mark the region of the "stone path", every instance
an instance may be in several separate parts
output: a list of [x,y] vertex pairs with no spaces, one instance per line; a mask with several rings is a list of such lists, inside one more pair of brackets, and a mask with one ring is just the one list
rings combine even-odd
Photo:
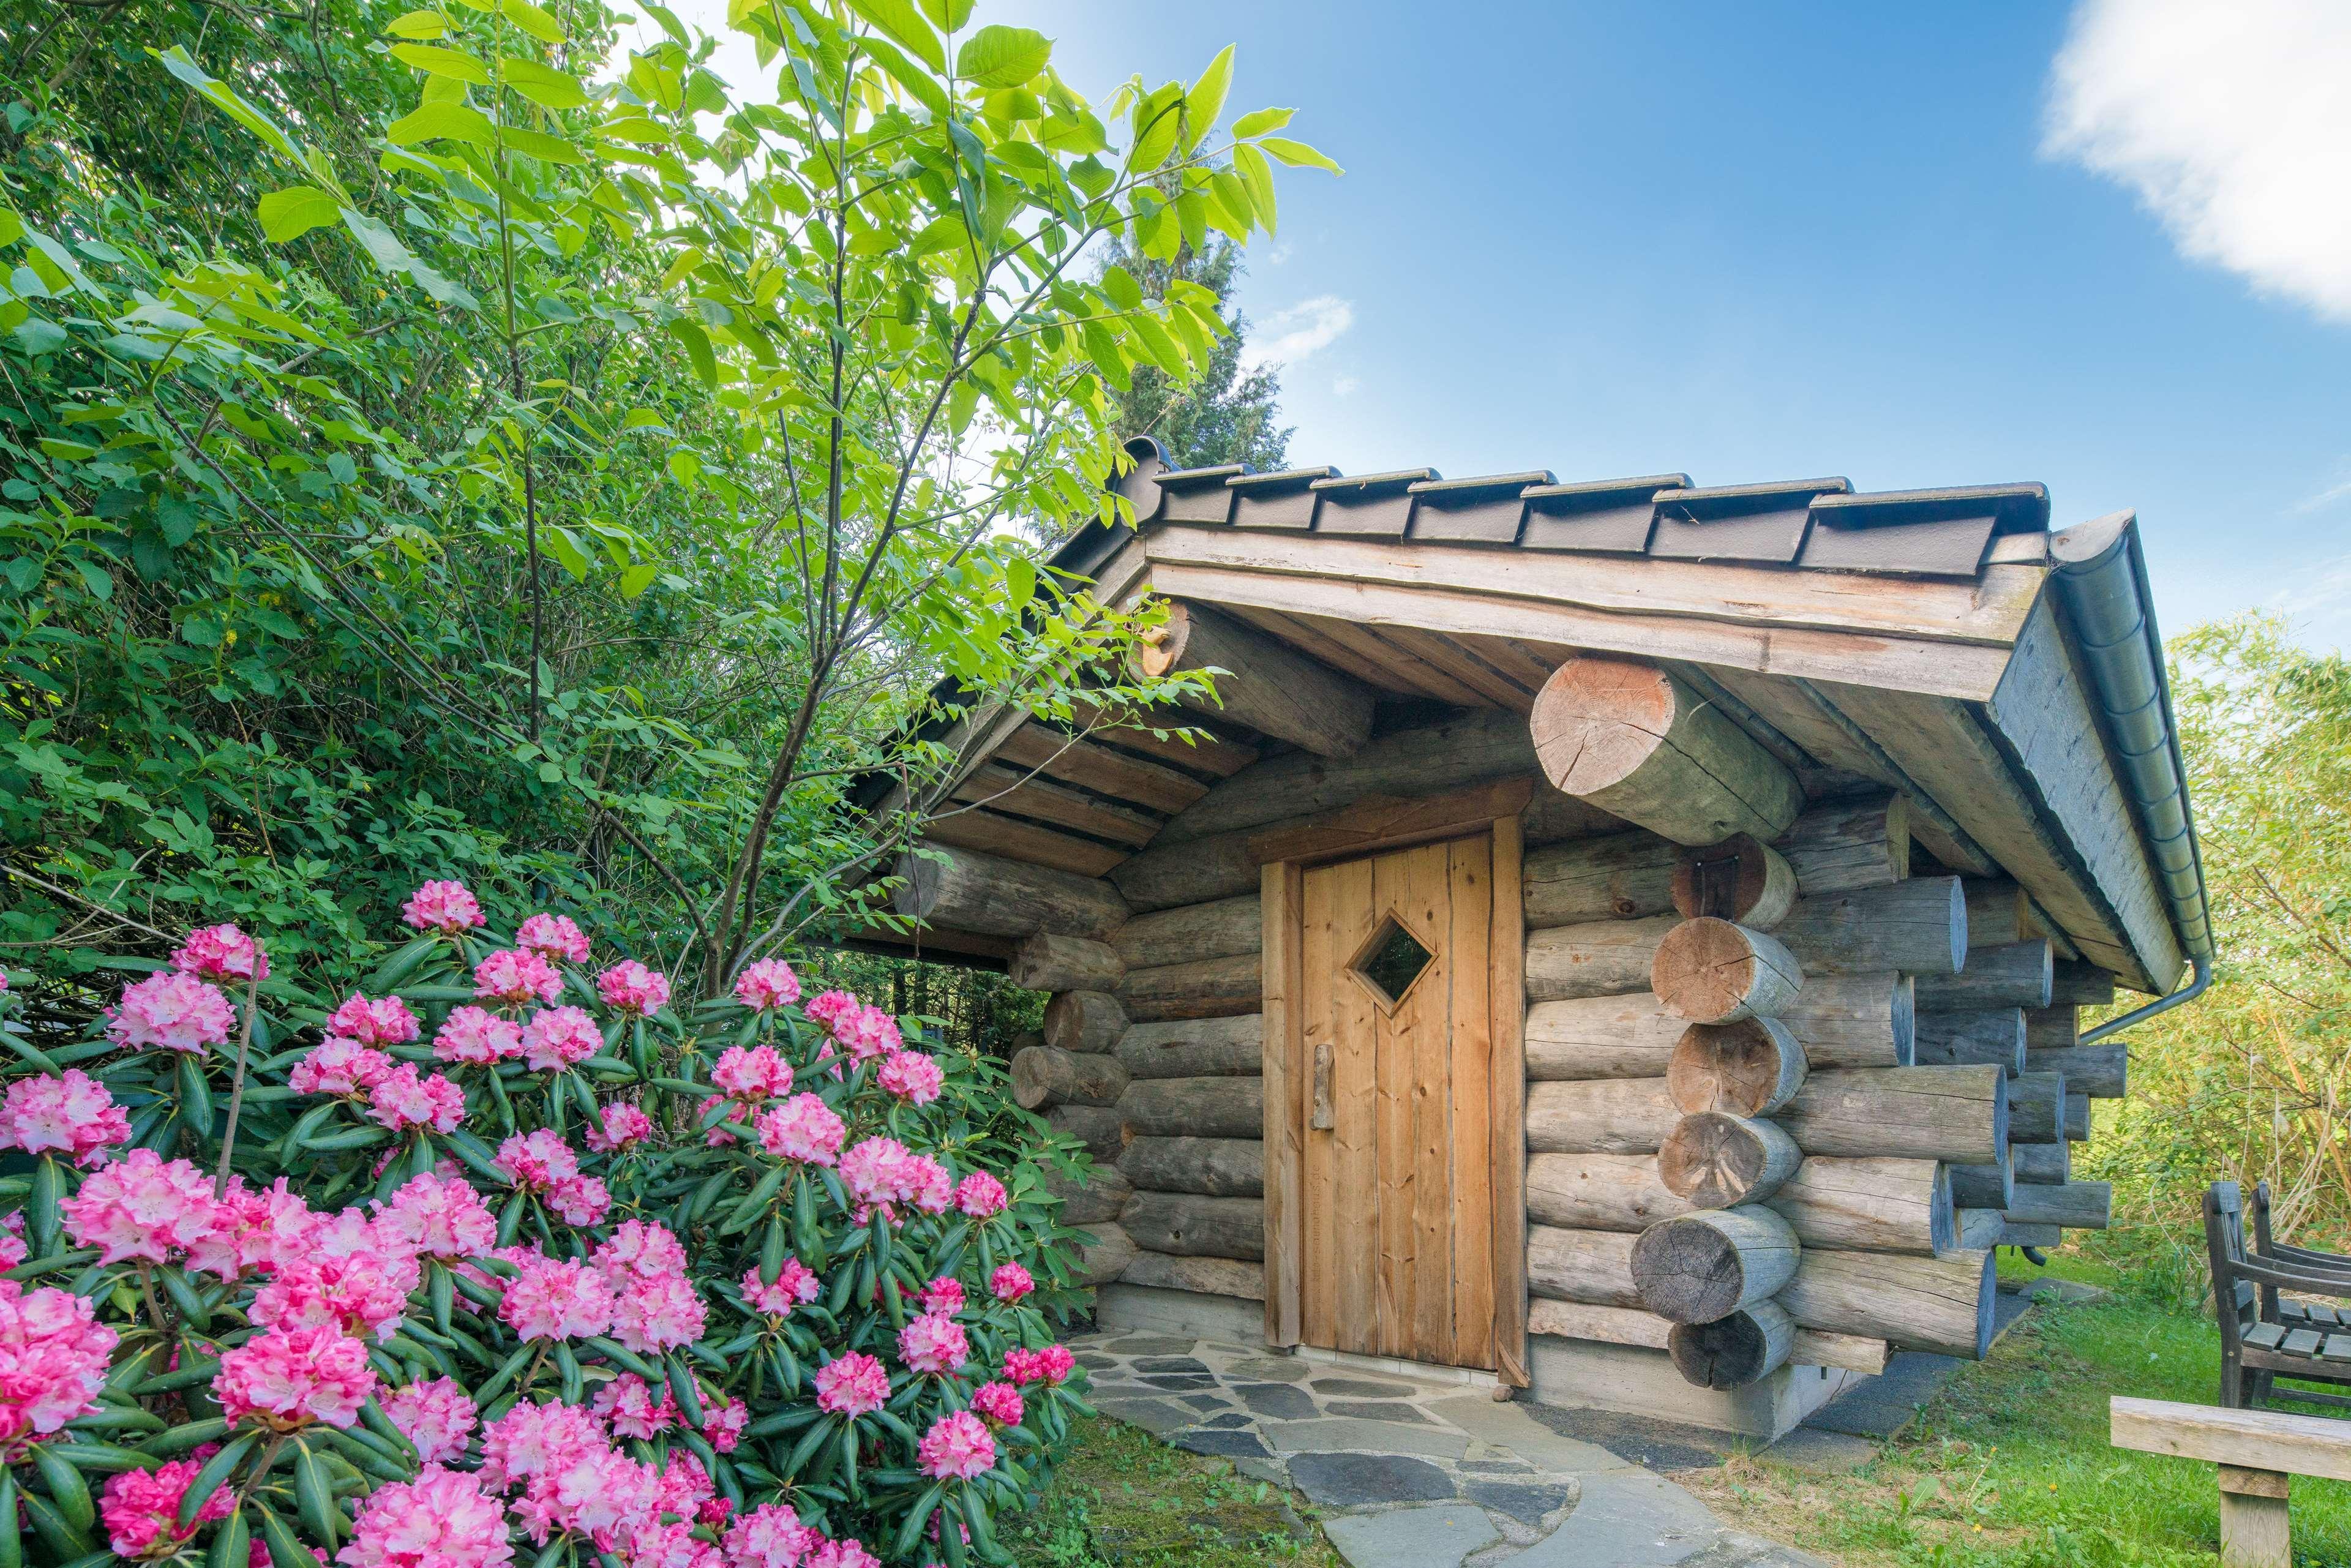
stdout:
[[1296,1355],[1140,1331],[1078,1339],[1078,1360],[1092,1372],[1093,1402],[1107,1415],[1143,1427],[1192,1452],[1228,1458],[1246,1475],[1298,1490],[1321,1509],[1328,1538],[1354,1568],[1826,1568],[1817,1559],[1727,1528],[1700,1502],[1669,1480],[1597,1444],[1553,1432],[1515,1404],[1495,1402],[1487,1387],[1425,1382]]

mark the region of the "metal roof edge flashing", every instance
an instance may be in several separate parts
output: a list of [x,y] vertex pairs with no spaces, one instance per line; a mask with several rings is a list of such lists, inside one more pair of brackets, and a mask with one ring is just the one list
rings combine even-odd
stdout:
[[2055,598],[2082,652],[2103,723],[2124,765],[2120,771],[2151,845],[2183,947],[2202,970],[2214,954],[2204,876],[2187,791],[2187,778],[2135,512],[2124,511],[2102,517],[2050,536]]

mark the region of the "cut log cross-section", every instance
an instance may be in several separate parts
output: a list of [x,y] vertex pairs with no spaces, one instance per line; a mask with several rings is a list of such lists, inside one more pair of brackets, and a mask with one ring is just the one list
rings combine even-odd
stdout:
[[1721,919],[1704,917],[1683,922],[1663,936],[1651,964],[1651,988],[1669,1010],[1692,1023],[1726,1024],[1747,1019],[1776,1016],[1795,1000],[1803,985],[1803,970],[1788,950],[1771,936]]
[[1054,997],[1046,1008],[1043,1022],[1044,1042],[1059,1050],[1075,1053],[1097,1053],[1111,1051],[1127,1030],[1128,1019],[1117,998],[1106,992],[1078,990]]
[[1803,1157],[1787,1134],[1771,1123],[1715,1112],[1685,1115],[1667,1134],[1658,1155],[1659,1177],[1667,1189],[1700,1208],[1719,1209],[1770,1199],[1796,1170]]
[[1720,708],[1664,670],[1634,661],[1589,655],[1570,658],[1553,673],[1535,699],[1530,723],[1538,758],[1546,776],[1562,791],[1680,844],[1708,845],[1742,832],[1767,841],[1778,838],[1794,822],[1802,806],[1802,792],[1792,772]]
[[1165,624],[1147,634],[1132,657],[1139,674],[1151,677],[1212,670],[1226,672],[1212,677],[1216,695],[1184,698],[1183,706],[1239,724],[1321,757],[1343,758],[1360,751],[1370,734],[1374,703],[1372,690],[1282,642],[1201,606],[1177,601],[1169,603]]
[[1749,1207],[1692,1213],[1652,1225],[1635,1243],[1631,1258],[1632,1277],[1642,1305],[1674,1322],[1711,1322],[1777,1293],[1794,1274],[1801,1248],[1787,1222],[1767,1208]]
[[1035,1045],[1017,1051],[1009,1066],[1015,1102],[1028,1110],[1054,1104],[1115,1105],[1127,1086],[1130,1073],[1115,1058],[1106,1055],[1067,1052],[1048,1045]]
[[1726,1025],[1688,1025],[1677,1040],[1666,1069],[1669,1095],[1684,1113],[1719,1111],[1748,1117],[1770,1115],[1792,1098],[1804,1082],[1808,1062],[1802,1047],[1784,1024],[1774,1019],[1750,1019]]
[[1684,849],[1678,855],[1670,892],[1675,909],[1685,917],[1711,916],[1729,920],[1754,929],[1771,929],[1787,915],[1798,894],[1797,880],[1787,861],[1775,850],[1743,833],[1716,845]]
[[1668,1332],[1667,1348],[1677,1369],[1691,1385],[1718,1390],[1740,1388],[1771,1374],[1789,1359],[1797,1334],[1793,1321],[1785,1311],[1771,1301],[1757,1301],[1715,1322],[1693,1324],[1675,1323]]

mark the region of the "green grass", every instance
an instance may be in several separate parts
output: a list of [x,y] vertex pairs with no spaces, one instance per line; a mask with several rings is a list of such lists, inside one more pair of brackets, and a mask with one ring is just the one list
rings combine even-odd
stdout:
[[1033,1511],[1003,1531],[1005,1543],[1026,1568],[1247,1568],[1270,1562],[1307,1568],[1342,1568],[1341,1560],[1311,1521],[1311,1508],[1277,1489],[1238,1476],[1228,1462],[1179,1452],[1134,1427],[1104,1417],[1080,1422],[1053,1482]]
[[[1749,1529],[1857,1568],[2210,1568],[2218,1549],[2217,1493],[2212,1465],[2113,1449],[2107,1442],[2109,1395],[2128,1395],[2209,1405],[2218,1401],[2219,1336],[2211,1322],[2132,1290],[2133,1277],[2113,1264],[2061,1253],[2052,1271],[2121,1288],[2109,1301],[2043,1306],[2002,1341],[1987,1362],[1961,1368],[1906,1433],[1851,1477],[1820,1478],[1750,1457],[1683,1479],[1727,1517]],[[2297,1478],[2292,1500],[2295,1563],[2316,1568],[2351,1564],[2351,1485]]]

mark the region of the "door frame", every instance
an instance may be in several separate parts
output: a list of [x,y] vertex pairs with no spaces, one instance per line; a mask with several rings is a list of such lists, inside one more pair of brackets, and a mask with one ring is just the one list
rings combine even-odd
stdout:
[[1263,1051],[1265,1171],[1265,1340],[1271,1346],[1301,1343],[1303,1156],[1311,1076],[1304,1053],[1302,958],[1304,873],[1309,867],[1447,839],[1489,833],[1492,846],[1489,994],[1491,1231],[1496,1375],[1508,1386],[1528,1386],[1524,1125],[1522,812],[1532,798],[1533,779],[1519,778],[1415,800],[1373,798],[1305,824],[1253,837],[1248,846],[1260,865],[1263,932]]

